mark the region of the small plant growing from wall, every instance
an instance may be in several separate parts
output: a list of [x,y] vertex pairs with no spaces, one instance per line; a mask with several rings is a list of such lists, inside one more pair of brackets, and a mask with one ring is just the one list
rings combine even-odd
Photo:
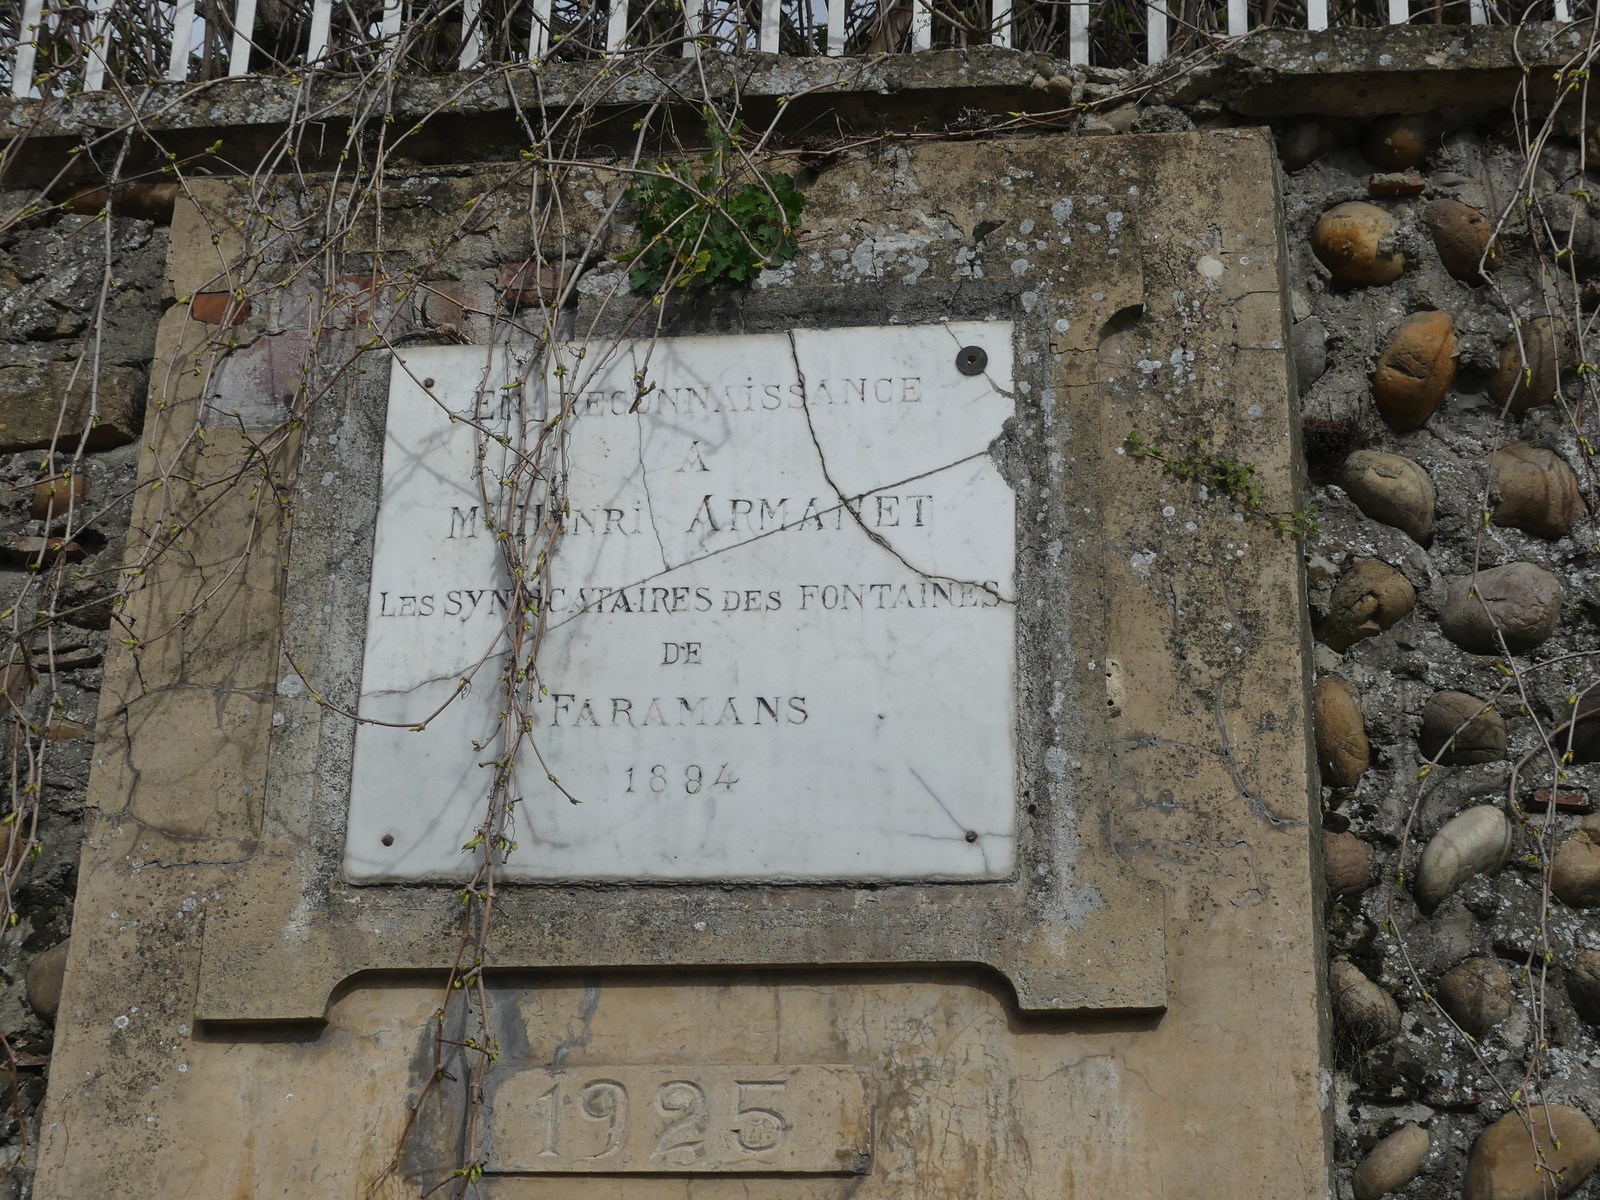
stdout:
[[[629,285],[635,292],[657,293],[668,287],[696,290],[719,284],[748,285],[763,270],[792,260],[798,252],[796,229],[806,202],[788,173],[751,170],[744,161],[739,122],[726,129],[708,114],[709,147],[701,158],[702,170],[658,163],[628,186],[625,199],[635,212],[640,245],[617,256],[630,265]],[[755,179],[740,183],[740,178],[752,172]]]

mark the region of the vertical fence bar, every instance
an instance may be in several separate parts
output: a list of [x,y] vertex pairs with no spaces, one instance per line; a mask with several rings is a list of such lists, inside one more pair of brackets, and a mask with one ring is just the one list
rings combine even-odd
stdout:
[[764,53],[777,53],[780,45],[781,19],[781,0],[762,0],[761,13],[761,22],[758,43],[759,50]]
[[993,10],[991,16],[991,45],[1008,49],[1013,47],[1013,19],[1012,0],[992,0]]
[[404,0],[385,0],[380,25],[380,33],[383,43],[383,54],[384,70],[392,72],[398,68],[400,56],[399,36],[402,28]]
[[308,47],[306,54],[307,65],[317,62],[325,56],[328,48],[331,19],[332,0],[314,0]]
[[607,37],[607,51],[615,55],[625,49],[628,29],[628,0],[610,0]]
[[84,92],[102,91],[107,67],[109,24],[116,0],[98,0],[91,29],[83,81]]
[[1483,25],[1488,23],[1488,15],[1487,0],[1469,0],[1469,20],[1472,25]]
[[704,0],[683,0],[684,42],[683,57],[693,57],[699,49],[698,40],[704,31]]
[[1312,31],[1320,31],[1328,28],[1328,19],[1327,0],[1307,0],[1307,28]]
[[530,61],[541,61],[548,52],[550,44],[550,26],[552,10],[552,0],[533,0],[533,4],[528,51]]
[[1149,65],[1157,65],[1166,58],[1168,50],[1168,13],[1163,0],[1147,0],[1147,61]]
[[248,71],[256,14],[257,0],[238,0],[233,23],[234,28],[229,57],[229,76],[244,76]]
[[458,61],[458,68],[464,70],[475,66],[481,56],[484,40],[484,31],[481,18],[481,0],[462,0],[462,41]]
[[1228,0],[1227,13],[1227,25],[1229,37],[1236,37],[1241,36],[1248,32],[1248,5],[1247,0]]
[[912,6],[912,51],[925,51],[931,49],[933,16],[932,0],[907,0]]
[[1388,0],[1388,11],[1387,20],[1390,25],[1399,25],[1408,24],[1410,17],[1410,7],[1409,0]]
[[1089,0],[1072,0],[1068,9],[1069,41],[1069,62],[1074,66],[1085,66],[1089,64],[1090,56],[1089,28],[1090,24],[1090,7]]
[[830,57],[840,57],[844,54],[846,30],[848,15],[848,0],[827,0],[827,30],[826,55]]
[[178,0],[174,9],[174,22],[171,49],[166,75],[167,81],[182,82],[187,79],[189,54],[192,42],[194,20],[195,0]]
[[36,41],[41,23],[42,0],[24,0],[17,44],[13,65],[12,94],[16,97],[26,97],[32,89],[34,68],[37,51]]

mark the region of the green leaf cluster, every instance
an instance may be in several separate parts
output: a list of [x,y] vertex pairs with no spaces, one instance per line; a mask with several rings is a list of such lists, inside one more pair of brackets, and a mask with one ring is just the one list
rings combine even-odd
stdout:
[[727,139],[714,139],[701,171],[659,163],[629,186],[626,197],[634,212],[641,245],[618,256],[631,265],[629,284],[635,292],[658,292],[669,285],[675,289],[700,290],[719,283],[747,285],[764,269],[791,261],[799,251],[795,234],[806,200],[787,173],[758,171],[756,180],[741,184],[727,172]]

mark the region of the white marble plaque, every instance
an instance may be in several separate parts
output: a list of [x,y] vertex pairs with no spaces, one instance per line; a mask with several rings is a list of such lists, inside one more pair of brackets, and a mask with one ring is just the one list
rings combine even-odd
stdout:
[[[395,364],[391,389],[360,704],[366,723],[357,732],[344,871],[358,882],[463,878],[489,791],[505,654],[509,576],[482,514],[496,504],[509,451],[483,431],[517,442],[538,432],[561,387],[571,400],[564,453],[568,515],[539,597],[547,613],[532,734],[544,764],[522,751],[514,849],[499,876],[513,881],[979,879],[1005,877],[1014,867],[1014,496],[988,451],[1013,409],[1009,321],[716,336],[557,349],[560,382],[521,384],[516,350],[454,347],[406,350]],[[987,353],[987,368],[972,376],[957,370],[958,353],[970,345]]]

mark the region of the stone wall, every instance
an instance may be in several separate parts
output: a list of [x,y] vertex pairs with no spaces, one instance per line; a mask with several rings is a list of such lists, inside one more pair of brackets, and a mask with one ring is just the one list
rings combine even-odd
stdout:
[[[1279,129],[1287,226],[1298,277],[1291,294],[1305,449],[1322,531],[1305,546],[1316,632],[1317,732],[1325,786],[1324,844],[1330,896],[1326,912],[1336,1024],[1336,1129],[1341,1195],[1435,1197],[1541,1196],[1528,1133],[1515,1117],[1473,1146],[1517,1094],[1533,1095],[1524,1067],[1540,1043],[1539,1078],[1560,1145],[1547,1155],[1564,1195],[1581,1184],[1600,1156],[1592,1118],[1600,1114],[1599,953],[1600,859],[1591,842],[1596,729],[1578,725],[1574,757],[1550,809],[1551,756],[1541,748],[1596,679],[1594,474],[1572,413],[1583,403],[1564,324],[1540,319],[1560,297],[1540,273],[1563,265],[1540,256],[1520,211],[1490,248],[1495,219],[1513,199],[1525,164],[1506,121],[1453,129],[1419,117],[1375,122],[1303,121]],[[1545,211],[1583,184],[1577,141],[1555,139],[1534,185]],[[1578,212],[1579,282],[1589,272],[1586,213]],[[1524,377],[1509,312],[1521,317],[1530,372]],[[1564,400],[1555,396],[1557,358],[1566,366]],[[1549,895],[1542,859],[1555,852]],[[1492,283],[1478,272],[1486,250]]]
[[[43,783],[36,838],[42,850],[14,895],[21,923],[5,940],[0,966],[0,1026],[22,1069],[4,1104],[0,1131],[7,1163],[37,1141],[37,1107],[42,1100],[77,875],[80,830],[105,651],[122,554],[165,266],[168,208],[101,219],[55,211],[16,221],[0,235],[0,532],[0,605],[8,646],[26,626],[26,614],[46,608],[62,618],[21,641],[28,653],[9,660],[4,676],[7,701],[21,707],[31,727],[20,764],[35,763]],[[0,192],[0,212],[10,216],[28,208],[34,193]],[[6,1175],[0,1195],[25,1194],[27,1169]],[[64,560],[59,579],[49,567],[57,556]]]
[[[1560,1146],[1547,1152],[1563,1193],[1600,1194],[1590,1174],[1600,1153],[1600,1028],[1599,831],[1587,827],[1600,730],[1578,723],[1569,773],[1554,790],[1540,731],[1557,728],[1600,673],[1586,655],[1597,645],[1592,470],[1565,407],[1551,398],[1567,336],[1533,320],[1546,310],[1536,246],[1515,223],[1499,239],[1490,286],[1476,274],[1490,224],[1513,197],[1524,164],[1505,122],[1360,121],[1323,116],[1277,126],[1292,273],[1293,350],[1302,396],[1304,448],[1320,529],[1305,545],[1315,627],[1319,750],[1323,761],[1329,945],[1336,1039],[1332,1093],[1339,1197],[1541,1196],[1528,1135],[1515,1120],[1482,1137],[1532,1085],[1524,1077],[1532,1048],[1541,1047],[1538,1078]],[[0,539],[17,548],[0,559],[9,604],[30,579],[25,539],[57,531],[31,515],[36,480],[67,465],[82,433],[89,518],[57,608],[75,608],[14,693],[49,736],[41,858],[19,896],[23,936],[8,939],[0,1027],[23,1054],[22,1115],[33,1116],[50,1047],[51,979],[70,920],[79,820],[99,678],[116,563],[163,274],[165,228],[134,212],[105,222],[60,213],[14,225],[0,243],[0,449],[10,490],[0,494]],[[1042,93],[1107,102],[1079,122],[1080,132],[1110,134],[1260,122],[1259,105],[1219,87],[1198,98],[1170,88],[1140,104],[1119,102],[1125,80],[1101,73],[1074,91],[1066,74],[1036,81]],[[100,346],[101,420],[90,429],[73,375],[110,250],[114,279]],[[1556,137],[1535,187],[1557,219],[1572,218],[1568,193],[1583,186],[1577,137]],[[1583,236],[1573,257],[1581,276],[1600,266],[1600,240]],[[1521,314],[1531,376],[1521,375],[1509,311]],[[1517,657],[1500,656],[1480,598],[1487,600]],[[1396,107],[1430,108],[1427,92],[1389,91]],[[68,414],[53,462],[44,463],[64,394]],[[1460,583],[1476,566],[1508,570],[1480,580],[1477,598]],[[1541,856],[1556,858],[1549,894]],[[1531,755],[1513,787],[1511,764]],[[7,212],[25,199],[0,195]]]

